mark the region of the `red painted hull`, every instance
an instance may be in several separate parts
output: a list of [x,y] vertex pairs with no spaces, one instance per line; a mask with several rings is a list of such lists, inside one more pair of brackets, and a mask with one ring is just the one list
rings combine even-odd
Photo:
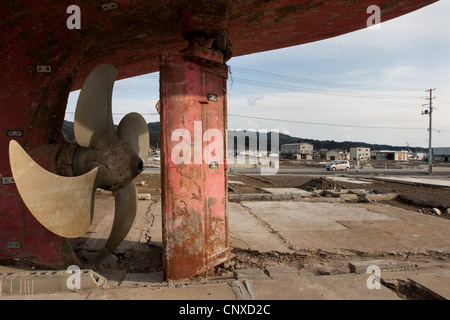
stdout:
[[[80,89],[85,77],[97,64],[108,63],[119,68],[119,79],[158,71],[160,52],[177,52],[187,46],[187,41],[183,40],[180,11],[191,4],[200,1],[180,0],[161,0],[145,1],[115,0],[119,8],[105,12],[100,6],[85,0],[75,1],[81,11],[81,29],[69,30],[66,26],[66,21],[71,15],[66,13],[68,2],[57,1],[42,1],[22,0],[0,4],[0,38],[2,43],[0,54],[3,70],[8,70],[9,78],[18,79],[18,74],[13,74],[26,67],[31,73],[37,64],[52,65],[53,69],[60,68],[62,55],[71,55],[77,57],[68,68],[79,67],[72,89]],[[234,56],[238,56],[312,42],[333,37],[364,28],[370,15],[365,12],[370,5],[378,5],[381,9],[381,20],[386,21],[408,13],[433,3],[438,0],[410,0],[406,1],[390,0],[268,0],[229,0],[228,33],[234,48]],[[213,4],[219,1],[207,1],[204,5]]]

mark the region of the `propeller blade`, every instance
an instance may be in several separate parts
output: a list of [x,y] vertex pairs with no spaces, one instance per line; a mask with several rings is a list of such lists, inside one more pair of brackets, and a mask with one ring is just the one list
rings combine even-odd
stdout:
[[105,150],[117,143],[118,139],[113,121],[111,104],[113,88],[116,77],[117,78],[118,72],[116,68],[107,64],[103,64],[96,67],[89,75],[83,85],[77,103],[75,114],[74,129],[75,139],[80,146],[87,147],[91,147],[97,150]]
[[133,148],[133,149],[141,158],[145,164],[148,162],[149,135],[148,127],[146,122],[144,118],[138,113],[133,113],[128,114],[123,118],[119,124],[118,128],[117,133],[120,139],[124,141]]
[[82,235],[87,231],[91,224],[91,218],[94,206],[93,206],[97,168],[81,176],[75,177],[65,177],[56,175],[40,167],[23,149],[16,140],[11,140],[9,147],[9,154],[12,172],[16,185],[23,200],[26,205],[35,218],[45,227],[52,232],[62,237],[71,238],[75,238]]
[[114,251],[126,237],[134,222],[136,214],[138,201],[137,196],[137,191],[133,181],[122,189],[114,193],[115,203],[115,213],[113,225],[110,235],[105,245],[99,253],[93,259],[89,264],[93,265],[98,263]]

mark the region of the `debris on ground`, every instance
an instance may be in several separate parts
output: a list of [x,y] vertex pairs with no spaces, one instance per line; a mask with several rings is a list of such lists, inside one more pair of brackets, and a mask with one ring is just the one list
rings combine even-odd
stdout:
[[441,217],[445,217],[449,215],[448,213],[448,209],[442,210],[441,210],[437,208],[421,208],[420,210],[419,208],[419,213],[430,215],[439,216]]
[[307,191],[324,190],[336,190],[345,189],[347,188],[336,181],[335,180],[321,177],[317,178],[315,178],[307,182],[302,185],[298,186],[298,188],[303,189]]

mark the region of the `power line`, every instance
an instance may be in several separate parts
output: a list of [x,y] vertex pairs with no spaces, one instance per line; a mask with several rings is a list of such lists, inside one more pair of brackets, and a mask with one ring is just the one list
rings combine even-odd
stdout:
[[[383,126],[358,125],[346,124],[338,124],[317,122],[305,121],[301,121],[286,119],[278,119],[252,116],[244,115],[228,114],[228,116],[234,117],[247,118],[251,119],[260,120],[280,122],[292,123],[312,125],[327,126],[340,127],[355,128],[378,129],[403,130],[429,130],[426,128],[403,127]],[[159,116],[159,113],[140,113],[141,115],[146,116]],[[450,132],[450,130],[438,129],[431,129],[434,131],[439,133],[444,132]],[[123,116],[129,113],[112,113],[113,116]],[[66,114],[75,114],[75,112],[67,111]]]
[[236,71],[236,72],[258,77],[261,77],[265,79],[279,80],[287,82],[291,82],[324,87],[341,88],[359,90],[384,91],[420,91],[423,89],[417,88],[399,88],[378,86],[362,85],[351,84],[316,80],[303,78],[291,76],[284,75],[262,71],[247,68],[239,67],[232,67],[231,70],[232,72]]
[[385,99],[405,99],[416,100],[418,97],[408,97],[392,96],[376,94],[351,92],[340,92],[323,89],[302,87],[290,85],[267,82],[242,78],[234,77],[235,82],[250,85],[259,87],[263,87],[282,90],[285,91],[291,91],[303,93],[318,93],[324,95],[336,95],[352,97],[357,98]]
[[443,89],[437,88],[438,91],[442,91],[450,95],[450,91],[448,91]]
[[319,122],[299,121],[295,120],[283,119],[279,119],[260,117],[241,115],[232,114],[228,114],[228,116],[246,118],[271,121],[302,124],[313,125],[329,126],[338,127],[356,128],[377,129],[384,129],[407,130],[426,130],[426,128],[399,127],[379,126],[360,125],[342,124],[323,123]]
[[[342,124],[337,124],[317,122],[305,121],[301,121],[286,119],[279,119],[260,117],[250,116],[244,115],[228,114],[228,116],[234,117],[247,118],[251,119],[260,120],[291,123],[324,126],[341,127],[354,128],[377,129],[400,130],[429,130],[426,128],[401,127],[377,126],[362,125]],[[159,113],[140,113],[141,115],[146,116],[159,116]],[[434,131],[439,133],[443,132],[450,133],[450,130],[438,129],[431,129]],[[112,113],[113,116],[123,116],[129,113]],[[65,113],[71,114],[75,114],[75,112],[69,111]]]

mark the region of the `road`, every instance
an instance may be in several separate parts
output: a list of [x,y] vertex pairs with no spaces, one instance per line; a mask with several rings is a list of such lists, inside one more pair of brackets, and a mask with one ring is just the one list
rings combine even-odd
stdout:
[[[357,175],[362,174],[366,174],[370,175],[375,174],[410,175],[428,175],[428,169],[360,169],[358,170],[352,169],[348,171],[328,171],[322,168],[309,168],[305,169],[295,168],[281,168],[276,171],[272,171],[276,174],[297,174],[326,175],[335,174],[339,175],[344,173],[347,174],[353,174]],[[262,170],[258,169],[233,169],[235,172],[245,174],[260,174]],[[433,175],[446,175],[450,174],[450,168],[438,168],[433,168]]]
[[[414,169],[407,168],[399,169],[392,168],[382,169],[376,169],[370,168],[355,170],[357,169],[351,169],[348,171],[328,171],[320,167],[316,168],[281,168],[277,170],[273,169],[270,171],[274,174],[296,174],[319,175],[332,175],[334,174],[339,175],[343,174],[356,175],[364,174],[371,175],[377,174],[396,175],[428,175],[428,168]],[[433,170],[433,175],[437,176],[448,175],[450,174],[450,167],[435,167]],[[234,172],[245,174],[262,174],[261,169],[254,169],[232,168]],[[160,173],[160,166],[158,161],[158,164],[151,164],[146,167],[144,173],[153,173],[155,174]]]

